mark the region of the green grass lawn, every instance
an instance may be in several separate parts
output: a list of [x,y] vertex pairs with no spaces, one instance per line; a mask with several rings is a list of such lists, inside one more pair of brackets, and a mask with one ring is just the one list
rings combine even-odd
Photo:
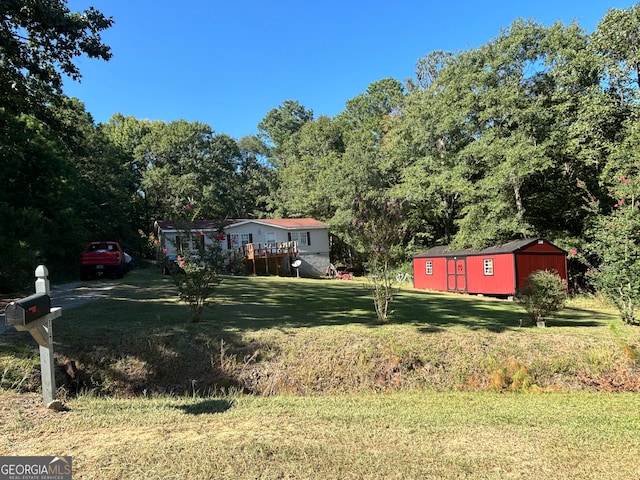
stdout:
[[[520,306],[505,300],[421,291],[405,286],[395,296],[391,323],[379,325],[365,281],[320,280],[270,277],[226,277],[199,323],[187,323],[187,308],[178,301],[173,282],[154,268],[134,270],[106,298],[65,311],[54,325],[55,350],[59,362],[69,366],[62,393],[88,392],[124,396],[154,393],[182,395],[195,392],[206,395],[224,387],[262,395],[287,394],[324,394],[432,389],[447,390],[639,391],[638,355],[639,329],[621,324],[612,311],[584,299],[574,301],[543,329],[519,326],[525,315]],[[29,335],[15,333],[0,341],[1,387],[29,391],[38,387],[37,350]]]
[[[432,478],[459,479],[637,479],[640,475],[637,459],[640,452],[640,399],[635,394],[506,394],[467,392],[405,392],[401,393],[317,396],[174,398],[101,399],[88,397],[70,399],[67,412],[33,415],[34,405],[25,405],[6,413],[0,406],[0,449],[4,455],[72,455],[75,478],[94,479],[299,479],[415,479]],[[8,405],[7,394],[0,396],[0,405]]]
[[117,284],[110,297],[66,311],[54,324],[55,358],[67,368],[59,394],[69,411],[57,413],[42,408],[36,391],[39,385],[37,347],[28,334],[20,332],[0,337],[0,452],[9,455],[73,455],[75,478],[323,478],[640,478],[640,396],[638,360],[639,330],[622,324],[611,310],[585,299],[575,300],[543,329],[518,326],[525,313],[511,301],[419,291],[405,286],[394,299],[392,322],[378,325],[365,282],[267,277],[227,277],[219,287],[214,305],[207,309],[200,324],[186,323],[187,311],[178,301],[172,281],[150,268],[133,271]]

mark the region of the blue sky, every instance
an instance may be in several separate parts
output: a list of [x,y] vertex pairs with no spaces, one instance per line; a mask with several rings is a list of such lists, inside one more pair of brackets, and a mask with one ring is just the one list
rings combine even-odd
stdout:
[[103,34],[103,40],[112,47],[113,57],[108,63],[81,57],[78,61],[83,77],[81,82],[65,81],[65,93],[81,100],[96,122],[107,122],[115,112],[141,119],[169,121],[181,119],[206,123],[217,133],[227,134],[237,139],[257,132],[257,125],[269,111],[288,99],[297,101],[314,112],[314,116],[340,114],[348,100],[364,92],[371,83],[391,76],[402,82],[414,75],[416,61],[433,50],[459,51],[478,47],[496,37],[517,18],[532,19],[548,26],[559,20],[566,24],[576,21],[586,32],[592,32],[609,8],[627,8],[637,2],[612,0],[455,0],[438,2],[426,0],[318,0],[313,2],[281,0],[183,0],[179,2],[163,0],[69,0],[68,7],[75,12],[93,6],[114,19],[115,25]]

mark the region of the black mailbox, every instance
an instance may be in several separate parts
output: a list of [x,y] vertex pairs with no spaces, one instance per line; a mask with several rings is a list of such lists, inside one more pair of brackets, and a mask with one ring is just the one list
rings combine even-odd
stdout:
[[38,293],[11,303],[6,306],[5,311],[5,319],[7,327],[17,325],[23,326],[50,313],[51,303],[49,295]]

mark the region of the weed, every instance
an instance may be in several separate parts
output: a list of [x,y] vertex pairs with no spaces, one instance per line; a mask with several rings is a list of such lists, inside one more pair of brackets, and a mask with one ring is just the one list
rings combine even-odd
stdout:
[[491,370],[489,381],[489,388],[494,391],[500,392],[505,391],[517,392],[518,391],[528,391],[533,384],[531,376],[527,367],[517,360],[509,359],[504,366]]
[[31,391],[40,387],[39,360],[36,349],[31,350],[19,345],[5,354],[0,356],[0,390],[6,389],[24,392]]

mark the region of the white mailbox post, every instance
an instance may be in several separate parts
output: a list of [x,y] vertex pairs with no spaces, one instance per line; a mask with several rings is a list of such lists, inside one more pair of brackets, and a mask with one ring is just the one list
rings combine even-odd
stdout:
[[48,269],[43,265],[36,267],[35,274],[36,278],[35,285],[36,294],[8,305],[4,312],[7,325],[12,325],[17,331],[28,331],[39,345],[41,365],[41,375],[43,402],[48,408],[56,410],[61,408],[61,402],[56,399],[55,365],[53,351],[52,320],[62,315],[62,307],[50,307],[50,284],[48,278]]

